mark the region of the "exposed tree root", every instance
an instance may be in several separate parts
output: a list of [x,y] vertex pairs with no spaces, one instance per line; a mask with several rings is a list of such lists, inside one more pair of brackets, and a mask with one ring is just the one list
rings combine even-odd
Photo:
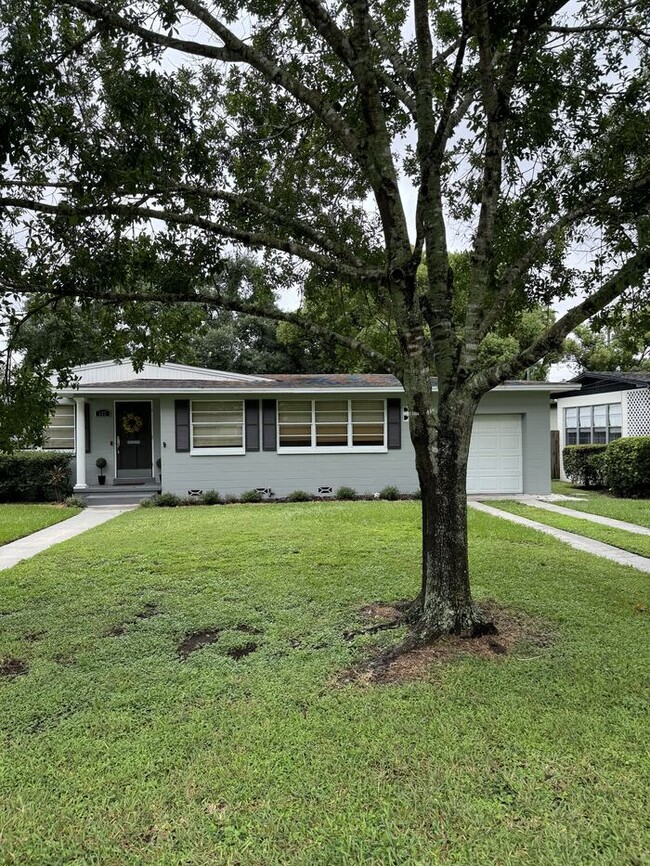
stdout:
[[[431,665],[443,663],[467,653],[488,659],[505,656],[522,641],[540,647],[547,646],[550,641],[549,629],[522,612],[505,609],[493,602],[486,602],[479,608],[473,605],[468,615],[455,620],[443,630],[439,623],[433,626],[428,622],[419,621],[419,627],[412,628],[401,642],[378,653],[342,674],[337,682],[395,682],[426,678]],[[368,628],[347,632],[350,640],[359,635],[377,633],[385,629],[393,629],[401,625],[408,625],[405,615],[395,616],[398,605],[372,605],[364,611],[365,615],[392,617],[381,623],[374,623]],[[406,605],[400,604],[403,611]]]

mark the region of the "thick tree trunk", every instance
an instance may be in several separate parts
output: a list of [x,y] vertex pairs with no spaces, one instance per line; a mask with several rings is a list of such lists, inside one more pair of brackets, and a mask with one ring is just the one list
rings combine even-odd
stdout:
[[[412,625],[411,643],[422,644],[448,633],[472,636],[494,631],[493,627],[485,621],[473,602],[470,587],[468,554],[466,478],[472,424],[476,403],[472,397],[461,392],[453,392],[445,396],[440,395],[437,411],[432,404],[429,424],[417,413],[411,424],[411,434],[415,450],[422,500],[422,581],[420,593],[407,613]],[[413,404],[427,402],[427,395],[413,396]]]

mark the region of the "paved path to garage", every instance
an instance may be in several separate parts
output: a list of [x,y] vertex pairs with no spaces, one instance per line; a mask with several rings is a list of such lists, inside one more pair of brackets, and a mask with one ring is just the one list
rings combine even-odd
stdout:
[[469,506],[477,510],[548,534],[562,541],[576,549],[605,558],[623,565],[628,565],[642,571],[650,573],[650,558],[643,557],[602,542],[588,538],[501,510],[477,501],[469,501]]
[[11,567],[44,551],[57,544],[102,524],[127,511],[132,510],[135,506],[100,506],[87,508],[75,516],[0,547],[0,571]]
[[589,512],[585,512],[561,506],[536,497],[521,497],[517,500],[526,504],[570,517],[581,519],[618,529],[643,535],[650,535],[650,528],[612,518],[610,518]]

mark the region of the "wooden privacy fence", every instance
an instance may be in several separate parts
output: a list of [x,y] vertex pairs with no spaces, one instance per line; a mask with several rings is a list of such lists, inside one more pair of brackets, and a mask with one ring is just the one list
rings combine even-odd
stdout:
[[559,430],[550,430],[550,437],[551,459],[551,477],[555,480],[560,478],[560,449]]

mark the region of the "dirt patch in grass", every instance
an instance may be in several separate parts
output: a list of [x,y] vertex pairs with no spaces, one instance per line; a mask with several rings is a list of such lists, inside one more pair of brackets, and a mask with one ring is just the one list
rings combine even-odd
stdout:
[[258,635],[263,634],[261,630],[255,627],[245,623],[241,623],[234,627],[235,630],[246,634],[253,635]]
[[132,625],[139,620],[150,618],[159,614],[160,612],[156,604],[152,602],[147,602],[139,612],[135,614],[133,618],[111,628],[104,635],[108,637],[116,637],[123,636],[126,632],[128,626]]
[[[427,679],[432,666],[446,664],[467,655],[492,660],[511,655],[529,658],[535,656],[541,648],[549,647],[553,640],[553,633],[549,626],[523,612],[504,607],[491,600],[483,602],[480,606],[485,615],[496,627],[498,633],[471,638],[461,638],[450,634],[427,646],[408,651],[385,663],[380,652],[375,651],[371,657],[343,672],[336,684],[375,684],[398,683]],[[379,603],[363,609],[360,614],[368,622],[383,616],[386,623],[392,623],[400,617],[399,609],[387,604]],[[361,634],[373,633],[367,629],[357,632]]]
[[27,662],[13,657],[10,657],[0,660],[0,677],[10,678],[12,679],[19,676],[27,675],[29,668]]
[[38,641],[45,637],[46,633],[45,631],[40,631],[36,632],[30,632],[23,635],[23,640],[30,643],[33,643]]
[[192,653],[216,642],[224,629],[219,628],[214,628],[187,633],[177,648],[178,655],[181,661],[185,661]]
[[254,652],[257,648],[257,644],[253,642],[247,642],[245,645],[228,649],[226,654],[231,658],[235,660],[238,660]]

